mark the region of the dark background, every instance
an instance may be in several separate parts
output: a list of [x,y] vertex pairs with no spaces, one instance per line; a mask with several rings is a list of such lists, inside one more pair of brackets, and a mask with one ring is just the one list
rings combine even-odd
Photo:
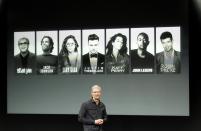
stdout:
[[201,80],[200,73],[199,54],[200,46],[201,22],[199,18],[201,14],[195,7],[195,2],[188,0],[171,0],[165,1],[161,0],[151,1],[134,1],[132,2],[127,0],[121,1],[87,0],[80,2],[78,0],[68,1],[46,1],[38,0],[32,1],[20,0],[16,1],[8,0],[0,0],[0,18],[1,26],[0,30],[1,46],[1,59],[2,61],[0,65],[1,73],[0,101],[1,103],[0,130],[17,131],[81,131],[82,127],[80,123],[77,122],[77,115],[45,115],[41,114],[35,115],[11,115],[6,114],[6,86],[7,82],[6,71],[6,50],[7,38],[7,32],[10,30],[19,30],[40,29],[40,30],[54,27],[55,28],[95,28],[116,27],[147,26],[183,25],[185,26],[189,25],[189,62],[190,70],[189,74],[190,84],[189,86],[190,90],[190,117],[164,116],[109,116],[109,122],[105,125],[106,131],[110,130],[119,131],[144,131],[148,130],[163,131],[175,130],[180,131],[197,131],[201,129],[201,98],[199,81]]

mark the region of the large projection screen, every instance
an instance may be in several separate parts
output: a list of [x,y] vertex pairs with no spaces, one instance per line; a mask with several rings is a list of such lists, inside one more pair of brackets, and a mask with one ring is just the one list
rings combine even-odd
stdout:
[[[80,27],[71,28],[59,26],[52,26],[41,24],[45,28],[20,28],[20,19],[16,25],[12,21],[12,19],[17,20],[13,11],[8,12],[8,25],[10,24],[7,34],[7,91],[7,114],[78,114],[82,102],[87,101],[90,97],[90,87],[95,84],[102,86],[102,100],[106,106],[107,112],[110,115],[137,115],[176,116],[189,116],[189,67],[188,36],[188,30],[187,21],[182,21],[171,22],[165,24],[160,22],[153,24],[154,20],[148,24],[143,24],[135,23],[128,25],[111,27],[107,25],[94,28]],[[161,51],[162,47],[159,45],[161,32],[163,32],[163,27],[179,27],[179,36],[172,35],[176,38],[179,46],[175,47],[180,53],[181,57],[181,68],[180,73],[157,73],[155,69],[153,73],[132,73],[131,70],[126,74],[110,74],[106,72],[102,74],[85,74],[81,73],[75,74],[46,74],[42,75],[37,73],[31,74],[16,74],[14,57],[18,52],[15,38],[19,38],[16,34],[16,32],[29,32],[27,37],[30,37],[30,41],[34,42],[36,46],[31,46],[29,49],[37,55],[38,41],[41,42],[37,38],[42,37],[38,33],[47,31],[48,32],[53,32],[52,37],[56,39],[57,46],[55,47],[56,51],[55,55],[58,55],[61,45],[57,45],[61,42],[59,33],[63,31],[76,30],[74,35],[81,36],[78,40],[81,45],[79,51],[84,55],[82,51],[87,49],[83,45],[82,41],[85,34],[82,33],[92,30],[101,30],[104,46],[102,51],[103,55],[107,53],[105,47],[107,46],[108,40],[111,37],[110,30],[121,29],[125,29],[128,43],[128,53],[130,56],[130,51],[135,48],[133,44],[137,36],[133,32],[141,33],[140,29],[135,31],[136,28],[146,28],[150,33],[150,45],[153,46],[147,49],[155,56]],[[49,25],[54,25],[55,20]],[[25,20],[22,24],[26,24]],[[171,29],[171,33],[175,34]],[[156,66],[156,58],[155,60],[155,68]],[[18,12],[18,16],[19,14],[23,12]]]

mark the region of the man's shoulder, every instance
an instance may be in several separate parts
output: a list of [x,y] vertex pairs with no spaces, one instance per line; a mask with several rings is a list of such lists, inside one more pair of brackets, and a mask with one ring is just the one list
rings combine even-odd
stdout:
[[101,100],[100,105],[105,107],[105,105]]
[[155,56],[151,53],[147,51],[146,54],[147,52],[147,56],[152,57],[153,57]]
[[81,56],[84,58],[85,58],[89,57],[89,53],[87,53]]
[[106,56],[100,53],[98,53],[98,58],[100,59],[104,59],[105,57]]
[[84,64],[88,63],[89,59],[89,53],[82,55],[83,64]]
[[82,105],[86,106],[92,103],[92,101],[90,100],[88,100],[84,102],[83,101]]
[[162,52],[156,53],[156,56],[160,56],[164,55],[164,54],[163,50]]
[[83,104],[87,104],[93,102],[90,100],[86,100],[88,101],[84,101]]
[[174,56],[177,60],[181,60],[180,59],[181,55],[180,57],[180,52],[175,50],[174,51]]
[[175,50],[174,49],[175,55],[180,55],[180,52]]
[[29,52],[29,56],[31,57],[35,57],[35,54],[31,52]]
[[131,53],[137,53],[137,49],[134,49],[129,52]]
[[103,57],[106,56],[101,53],[98,53],[99,56]]
[[18,54],[13,57],[17,58],[20,58],[20,53],[18,53]]
[[135,57],[137,54],[137,49],[134,49],[130,51],[130,53],[131,57]]
[[56,55],[51,54],[51,57],[54,59],[58,59],[58,56]]

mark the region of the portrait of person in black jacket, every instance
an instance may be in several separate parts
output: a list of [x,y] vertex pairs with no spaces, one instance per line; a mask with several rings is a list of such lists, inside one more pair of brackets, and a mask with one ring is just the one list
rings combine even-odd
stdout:
[[175,50],[174,48],[173,50],[173,37],[171,32],[167,31],[163,32],[162,33],[160,36],[161,43],[164,50],[165,51],[160,52],[156,54],[156,59],[157,73],[180,73],[181,68],[180,53],[180,52]]
[[132,72],[153,72],[154,68],[154,57],[151,53],[147,51],[147,48],[150,42],[148,34],[144,32],[142,32],[138,34],[136,42],[137,46],[137,49],[135,49],[131,50],[130,55],[131,53],[131,68]]
[[[83,55],[82,58],[82,62],[83,60],[82,64],[83,74],[100,74],[104,73],[104,67],[105,59],[105,55],[104,55],[98,51],[99,49],[99,44],[104,44],[99,42],[99,37],[95,34],[90,34],[88,37],[88,46],[89,52]],[[82,47],[85,48],[87,47]]]
[[18,46],[20,53],[19,53],[16,55],[15,56],[16,71],[17,73],[21,73],[26,74],[33,73],[33,72],[35,68],[35,54],[29,51],[29,46],[30,42],[28,38],[24,37],[23,37],[19,39],[18,42]]
[[90,99],[87,101],[82,103],[78,116],[78,121],[82,123],[84,131],[103,131],[103,126],[107,120],[107,115],[106,108],[105,104],[101,101],[101,96],[102,88],[98,85],[93,85],[91,88],[91,99]]

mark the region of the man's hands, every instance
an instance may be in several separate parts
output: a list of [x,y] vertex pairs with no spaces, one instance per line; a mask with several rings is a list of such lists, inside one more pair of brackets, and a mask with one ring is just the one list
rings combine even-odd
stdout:
[[102,125],[104,121],[102,120],[104,119],[97,119],[96,121],[95,119],[95,124],[98,125]]

